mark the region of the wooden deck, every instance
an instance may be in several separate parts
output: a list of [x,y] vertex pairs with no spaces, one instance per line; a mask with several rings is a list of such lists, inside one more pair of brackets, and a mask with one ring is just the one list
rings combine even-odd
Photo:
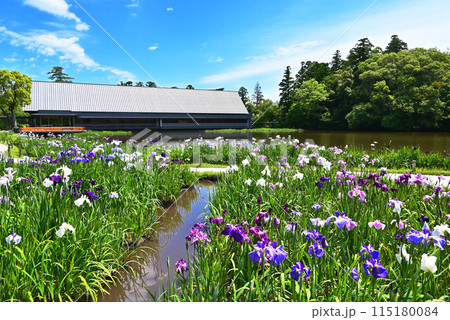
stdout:
[[73,133],[82,132],[86,131],[84,127],[21,127],[21,132],[45,133]]

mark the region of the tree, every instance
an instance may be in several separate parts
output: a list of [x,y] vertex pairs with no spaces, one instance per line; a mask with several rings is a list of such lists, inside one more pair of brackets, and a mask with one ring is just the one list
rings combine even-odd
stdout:
[[31,93],[32,81],[30,77],[26,75],[22,75],[20,72],[16,71],[0,70],[0,109],[3,115],[7,116],[11,121],[12,128],[17,128],[17,123],[16,114],[22,112],[23,105],[27,105],[31,103]]
[[408,50],[408,48],[407,43],[398,38],[398,36],[396,35],[392,35],[391,38],[391,40],[387,46],[385,50],[385,53],[397,53],[403,50]]
[[359,65],[359,84],[355,89],[357,95],[353,109],[347,116],[349,127],[353,129],[374,130],[437,130],[441,129],[446,130],[445,126],[448,122],[450,113],[450,106],[447,88],[450,82],[450,55],[434,49],[417,48],[410,50],[403,50],[396,53],[389,53],[373,56]]
[[333,54],[332,60],[330,64],[330,70],[331,72],[335,72],[343,67],[344,63],[341,57],[340,51],[339,50],[335,50],[337,51]]
[[132,81],[128,81],[124,82],[125,81],[119,81],[121,82],[117,85],[122,86],[133,86],[133,82]]
[[320,63],[316,61],[309,61],[305,62],[301,62],[301,67],[296,75],[295,84],[298,89],[304,82],[313,79],[317,80],[318,82],[322,82],[323,79],[330,74],[330,68],[328,63]]
[[254,104],[254,105],[257,109],[258,107],[262,101],[264,97],[261,90],[261,87],[258,81],[255,86],[254,93],[252,96],[252,97]]
[[145,84],[146,87],[157,87],[155,82],[149,81],[148,80]]
[[241,86],[238,91],[238,93],[241,99],[244,104],[247,104],[250,100],[248,96],[248,91],[245,87]]
[[348,60],[349,65],[351,66],[353,70],[356,70],[359,64],[363,62],[369,58],[372,53],[374,47],[367,37],[359,40],[355,46],[351,49],[347,58]]
[[186,89],[196,89],[190,84],[188,85],[187,85]]
[[321,129],[325,128],[327,123],[329,120],[329,112],[325,105],[325,102],[328,98],[328,93],[325,86],[314,79],[305,81],[300,88],[295,90],[296,101],[292,106],[288,115],[288,120],[293,128],[312,129]]
[[293,102],[292,93],[293,95],[294,87],[294,80],[291,75],[291,67],[287,66],[282,80],[279,84],[280,96],[279,104],[280,112],[280,116],[284,119],[288,112]]
[[74,78],[67,76],[69,75],[63,72],[64,68],[59,66],[55,66],[51,71],[46,74],[50,74],[49,79],[56,81],[54,82],[64,82],[71,83]]
[[[269,99],[264,99],[262,98],[259,102],[258,108],[254,108],[252,113],[253,125],[256,127],[264,127],[273,126],[273,124],[276,120],[277,117],[276,112],[277,109],[275,104]],[[252,105],[250,102],[248,105]]]
[[136,82],[135,86],[138,87],[143,87],[144,86],[143,82],[139,81],[140,82]]

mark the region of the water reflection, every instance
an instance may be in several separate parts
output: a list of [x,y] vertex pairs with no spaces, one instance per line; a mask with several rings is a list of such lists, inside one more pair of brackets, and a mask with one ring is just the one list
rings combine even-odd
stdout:
[[445,152],[450,153],[450,132],[366,132],[344,131],[307,131],[286,133],[274,131],[267,133],[253,133],[249,132],[241,133],[237,132],[229,133],[212,133],[199,130],[182,130],[172,131],[161,131],[161,137],[170,137],[171,142],[192,138],[213,139],[220,136],[226,139],[246,140],[257,139],[266,139],[270,137],[274,138],[278,135],[286,138],[290,136],[297,139],[301,142],[308,140],[313,140],[316,144],[328,147],[335,146],[343,147],[347,145],[366,149],[370,149],[370,145],[375,141],[378,141],[378,146],[383,147],[389,146],[396,149],[405,146],[419,146],[424,151]]
[[[158,233],[154,239],[145,241],[139,247],[138,252],[132,259],[137,261],[129,264],[134,272],[121,274],[121,282],[109,290],[109,295],[105,295],[99,298],[99,301],[121,302],[140,301],[150,301],[151,297],[147,289],[157,296],[162,292],[161,279],[165,282],[168,280],[168,272],[170,272],[170,278],[174,280],[174,265],[177,260],[182,258],[187,259],[187,254],[185,248],[185,237],[189,232],[190,228],[198,221],[199,221],[207,208],[209,200],[209,194],[212,190],[213,183],[203,182],[190,189],[184,191],[175,204],[168,208],[159,212],[160,216]],[[167,269],[167,258],[170,258],[170,270]]]

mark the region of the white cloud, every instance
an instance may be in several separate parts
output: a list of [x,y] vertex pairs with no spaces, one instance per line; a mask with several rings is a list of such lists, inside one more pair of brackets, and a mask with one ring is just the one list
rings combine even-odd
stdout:
[[140,2],[137,0],[131,0],[131,3],[127,4],[126,7],[138,7],[140,6]]
[[170,7],[166,9],[166,10],[170,12],[170,11],[174,11],[174,9]]
[[[4,27],[0,27],[0,34],[9,39],[12,46],[22,46],[26,49],[40,54],[46,56],[58,56],[61,62],[69,62],[78,66],[79,67],[84,67],[96,71],[107,71],[124,78],[131,79],[135,78],[133,74],[127,71],[120,70],[116,68],[106,66],[102,66],[87,55],[83,47],[78,43],[79,39],[78,37],[73,37],[63,38],[51,33],[38,33],[20,34],[9,30]],[[30,57],[29,61],[33,61],[35,59]]]
[[24,0],[24,4],[34,7],[40,10],[57,16],[76,21],[78,23],[76,27],[77,31],[85,31],[89,29],[89,26],[81,21],[75,14],[69,11],[70,7],[65,0]]
[[224,59],[220,57],[216,57],[218,58],[211,58],[207,61],[210,62],[215,62],[220,63],[224,61]]
[[18,60],[15,58],[4,58],[2,59],[6,62],[14,62]]
[[158,49],[159,48],[158,44],[156,44],[151,46],[148,48],[148,49],[152,51]]
[[86,31],[90,29],[90,26],[85,23],[80,23],[76,25],[75,29],[79,31]]

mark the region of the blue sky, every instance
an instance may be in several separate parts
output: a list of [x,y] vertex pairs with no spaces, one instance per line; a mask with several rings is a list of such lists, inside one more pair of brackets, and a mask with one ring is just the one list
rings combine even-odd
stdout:
[[[411,47],[437,48],[446,52],[450,47],[450,24],[447,20],[450,9],[450,0],[409,1],[403,0],[353,0],[349,1],[317,0],[246,1],[178,0],[1,0],[0,5],[0,69],[16,70],[29,75],[35,80],[48,80],[47,72],[54,66],[62,66],[69,75],[75,78],[74,82],[116,84],[121,80],[154,81],[165,87],[177,86],[184,89],[189,83],[199,89],[224,87],[228,90],[237,90],[243,85],[252,94],[257,80],[261,85],[264,97],[277,101],[279,92],[278,84],[281,80],[285,68],[289,65],[294,73],[298,71],[301,61],[311,60],[330,61],[332,53],[338,49],[344,57],[360,38],[368,37],[375,46],[385,47],[395,33]],[[140,65],[139,67],[120,47],[119,43]],[[116,39],[117,45],[104,31]]]

